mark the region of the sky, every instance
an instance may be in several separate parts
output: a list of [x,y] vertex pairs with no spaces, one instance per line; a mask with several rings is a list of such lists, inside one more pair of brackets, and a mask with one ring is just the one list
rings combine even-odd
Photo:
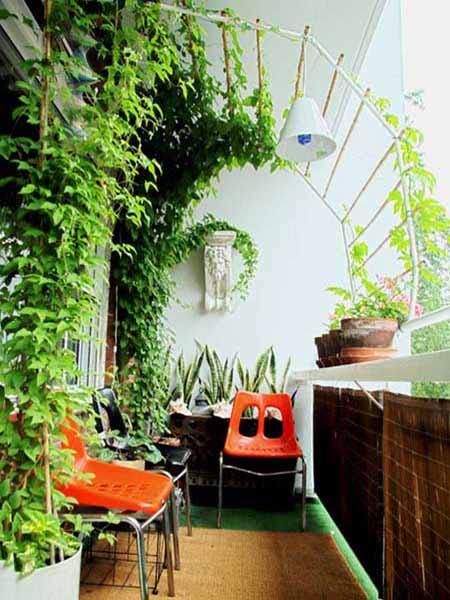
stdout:
[[450,32],[448,26],[450,18],[450,0],[403,0],[405,92],[423,89],[425,109],[422,111],[408,107],[408,111],[412,113],[416,125],[425,135],[424,151],[427,168],[433,172],[438,179],[434,196],[447,206],[450,213],[450,70],[449,66],[450,50]]

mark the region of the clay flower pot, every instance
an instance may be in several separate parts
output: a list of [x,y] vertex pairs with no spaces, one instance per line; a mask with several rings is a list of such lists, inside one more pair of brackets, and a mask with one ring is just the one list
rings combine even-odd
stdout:
[[334,367],[335,366],[341,364],[340,357],[340,353],[342,345],[342,333],[340,329],[335,330],[330,330],[329,334],[330,351],[331,353],[329,357],[332,361]]
[[397,320],[391,319],[381,319],[373,318],[369,319],[349,318],[341,320],[342,338],[342,348],[391,348],[394,336],[398,329],[398,324]]
[[359,348],[355,347],[344,347],[341,351],[341,364],[349,364],[365,362],[390,358],[397,354],[397,350],[390,348],[373,348],[363,347]]
[[322,339],[322,336],[319,336],[314,338],[315,343],[317,351],[318,359],[320,359],[324,357],[324,351]]

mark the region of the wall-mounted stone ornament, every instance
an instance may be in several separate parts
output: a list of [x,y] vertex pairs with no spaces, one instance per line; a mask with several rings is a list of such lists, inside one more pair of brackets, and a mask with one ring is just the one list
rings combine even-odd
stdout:
[[232,311],[232,247],[236,237],[236,233],[232,231],[217,231],[206,238],[206,244],[204,253],[205,275],[205,311],[222,310]]

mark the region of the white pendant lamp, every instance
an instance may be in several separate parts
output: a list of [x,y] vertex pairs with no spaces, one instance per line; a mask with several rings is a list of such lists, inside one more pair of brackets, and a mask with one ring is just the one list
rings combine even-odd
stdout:
[[314,99],[304,96],[296,99],[292,105],[281,133],[278,145],[278,154],[282,157],[294,162],[312,162],[324,159],[333,153],[336,148],[336,142],[332,137],[327,125]]

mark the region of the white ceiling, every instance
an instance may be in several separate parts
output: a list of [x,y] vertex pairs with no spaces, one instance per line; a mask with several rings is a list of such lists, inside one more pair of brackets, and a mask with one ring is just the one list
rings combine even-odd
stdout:
[[[341,52],[345,55],[343,66],[349,73],[358,74],[379,19],[387,0],[257,0],[207,0],[206,5],[213,10],[227,6],[246,19],[253,20],[257,18],[274,25],[302,32],[306,24],[311,27],[310,32],[336,59]],[[271,85],[275,106],[286,105],[293,93],[295,76],[299,55],[299,46],[272,33],[267,33],[263,39],[264,60],[270,75]],[[332,74],[332,68],[320,57],[314,49],[309,48],[307,52],[306,71],[306,93],[315,97],[320,103],[324,102]],[[335,129],[342,116],[346,98],[345,87],[339,79],[328,114],[328,121]],[[254,84],[256,69],[251,68],[255,59],[254,33],[244,33],[240,37],[244,47],[247,60],[249,77]],[[220,39],[211,38],[211,52],[221,52]]]

